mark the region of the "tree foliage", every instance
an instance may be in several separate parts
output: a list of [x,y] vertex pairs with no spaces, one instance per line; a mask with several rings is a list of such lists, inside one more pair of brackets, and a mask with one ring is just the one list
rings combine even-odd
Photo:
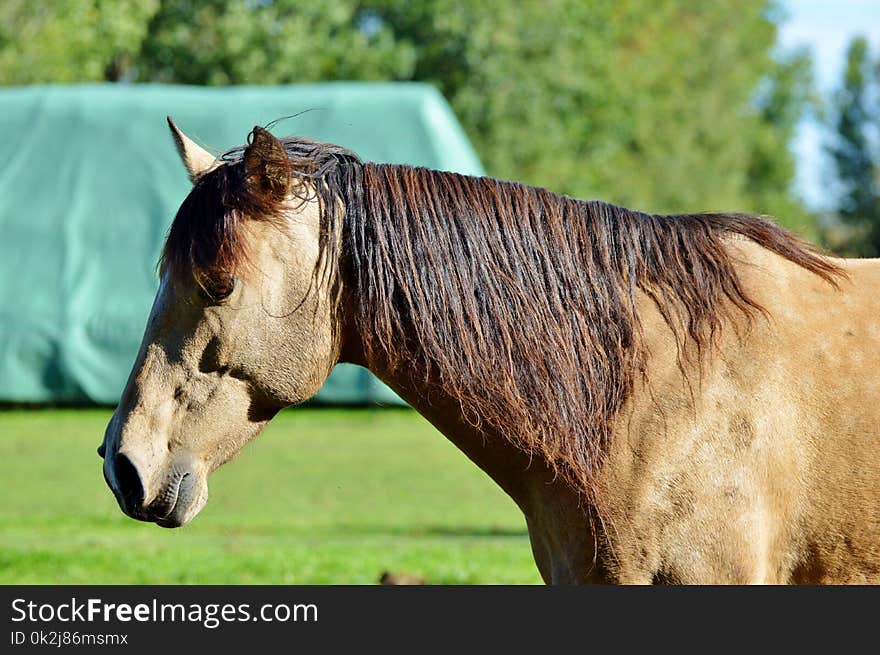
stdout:
[[856,38],[851,42],[846,54],[846,64],[841,85],[834,97],[833,108],[835,138],[829,150],[835,165],[839,190],[836,215],[853,229],[846,249],[855,254],[874,257],[880,256],[880,156],[877,139],[880,134],[880,58],[872,63],[868,44],[864,38]]
[[159,0],[67,0],[56,2],[49,0],[3,0],[0,4],[0,84],[13,85],[58,82],[88,82],[109,79],[115,80],[131,65],[133,57],[139,53],[147,33],[147,23],[159,8]]
[[580,196],[599,197],[648,211],[691,211],[707,209],[732,209],[781,214],[782,220],[806,229],[809,218],[788,193],[795,166],[787,147],[805,105],[809,75],[803,54],[776,62],[771,55],[777,33],[770,6],[764,1],[683,3],[676,0],[656,0],[648,4],[637,0],[552,0],[536,3],[474,3],[451,0],[424,1],[417,12],[404,0],[371,3],[401,38],[419,46],[414,77],[434,81],[451,101],[490,171]]
[[413,48],[396,40],[389,26],[376,24],[369,31],[360,27],[364,18],[360,3],[352,0],[338,0],[322,3],[288,0],[257,2],[241,0],[163,0],[160,11],[153,18],[137,64],[138,79],[193,84],[221,85],[232,84],[279,84],[310,81],[354,79],[365,80],[404,79],[410,77],[414,56]]
[[[789,191],[795,167],[788,146],[807,99],[809,65],[803,54],[773,57],[779,8],[770,0],[707,0],[703,2],[620,0],[336,0],[329,4],[298,0],[178,0],[128,1],[74,0],[69,3],[15,0],[2,11],[6,29],[0,37],[0,80],[4,83],[114,79],[202,84],[269,84],[346,79],[431,81],[448,97],[491,175],[521,180],[580,197],[595,197],[649,211],[739,210],[777,214],[783,222],[810,233],[811,219]],[[24,25],[31,44],[15,38]],[[32,62],[16,71],[15,62]]]

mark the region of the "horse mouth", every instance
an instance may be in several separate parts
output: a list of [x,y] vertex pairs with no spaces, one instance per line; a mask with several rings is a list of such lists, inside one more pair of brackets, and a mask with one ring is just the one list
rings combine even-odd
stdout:
[[[179,515],[178,508],[186,498],[187,480],[191,477],[191,473],[187,472],[175,476],[167,482],[164,488],[150,504],[146,509],[147,518],[163,527],[178,527],[183,523],[177,520]],[[183,498],[181,493],[183,489]]]
[[146,509],[147,515],[146,519],[155,523],[160,527],[173,528],[182,526],[195,516],[204,504],[196,477],[193,473],[188,471],[175,476],[167,482],[164,488],[149,505]]

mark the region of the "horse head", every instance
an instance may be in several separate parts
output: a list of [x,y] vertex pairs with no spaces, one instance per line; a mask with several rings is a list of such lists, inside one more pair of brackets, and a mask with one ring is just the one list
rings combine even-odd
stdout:
[[[334,211],[320,211],[328,200],[314,184],[312,165],[304,155],[299,168],[293,165],[284,144],[263,128],[254,127],[249,144],[217,159],[179,131],[169,117],[169,125],[194,187],[180,207],[168,235],[160,269],[160,282],[136,361],[100,448],[104,475],[122,510],[131,517],[172,528],[190,521],[208,501],[207,475],[237,454],[282,407],[305,401],[317,392],[339,357],[340,341],[336,312],[335,245],[339,232]],[[298,146],[307,150],[310,142],[301,141]]]

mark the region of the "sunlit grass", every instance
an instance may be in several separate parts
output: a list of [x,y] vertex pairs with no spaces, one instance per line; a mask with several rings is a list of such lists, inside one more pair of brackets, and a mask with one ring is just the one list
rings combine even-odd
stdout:
[[95,451],[111,412],[103,410],[0,411],[0,584],[68,584],[274,584],[375,583],[383,570],[414,572],[432,583],[538,583],[521,512],[491,481],[417,414],[404,409],[362,410],[301,409],[282,413],[238,458],[212,475],[210,503],[191,524],[175,531],[139,523],[122,515],[105,485]]

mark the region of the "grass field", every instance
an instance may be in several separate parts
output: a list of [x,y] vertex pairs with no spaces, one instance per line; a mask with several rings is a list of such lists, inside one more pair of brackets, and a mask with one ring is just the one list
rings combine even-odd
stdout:
[[190,525],[173,531],[128,519],[119,510],[103,480],[96,450],[111,412],[103,410],[0,411],[0,584],[350,584],[375,583],[384,569],[421,575],[430,583],[539,583],[522,516],[513,503],[480,471],[417,414],[403,409],[363,410],[300,409],[283,412],[238,458],[213,474],[208,505]]

